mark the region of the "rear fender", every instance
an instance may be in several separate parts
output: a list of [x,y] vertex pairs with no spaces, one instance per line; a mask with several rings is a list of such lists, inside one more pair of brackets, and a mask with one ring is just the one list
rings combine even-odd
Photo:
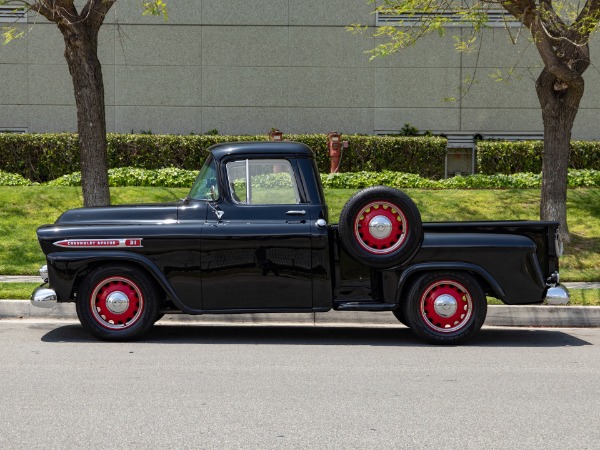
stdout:
[[452,262],[436,262],[434,263],[421,263],[409,266],[401,274],[398,285],[395,302],[400,305],[403,289],[409,287],[411,280],[420,273],[430,272],[451,271],[467,272],[475,275],[489,285],[494,294],[494,296],[504,301],[506,297],[505,291],[489,272],[480,266],[468,263]]

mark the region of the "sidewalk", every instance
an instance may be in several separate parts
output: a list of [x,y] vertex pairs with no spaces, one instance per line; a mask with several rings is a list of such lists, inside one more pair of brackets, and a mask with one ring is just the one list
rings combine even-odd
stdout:
[[[391,312],[330,311],[325,313],[271,313],[216,315],[199,315],[171,314],[161,319],[161,323],[174,323],[181,322],[203,324],[267,324],[330,325],[356,324],[367,325],[400,325]],[[485,324],[493,326],[554,327],[568,328],[573,327],[600,327],[600,307],[570,306],[547,306],[543,305],[519,306],[492,305],[488,307],[488,312]],[[0,300],[0,319],[39,319],[62,320],[77,320],[74,303],[62,303],[51,309],[45,309],[32,306],[28,300]]]

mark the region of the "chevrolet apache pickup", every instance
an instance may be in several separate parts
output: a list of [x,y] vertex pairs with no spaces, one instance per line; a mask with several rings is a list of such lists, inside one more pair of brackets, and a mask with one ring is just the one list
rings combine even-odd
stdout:
[[72,209],[61,215],[54,224],[38,227],[37,237],[48,262],[40,271],[45,283],[34,291],[31,301],[36,306],[51,307],[58,302],[75,302],[80,323],[95,337],[106,340],[129,340],[144,334],[163,314],[204,314],[286,312],[365,311],[390,311],[419,337],[433,344],[457,344],[474,336],[483,325],[487,311],[487,296],[495,297],[510,305],[540,303],[547,298],[568,300],[568,291],[559,283],[558,260],[562,252],[557,223],[533,221],[422,223],[418,208],[407,195],[396,189],[377,185],[357,192],[343,207],[338,225],[328,224],[328,209],[311,148],[295,142],[246,142],[214,145],[188,196],[179,202]]

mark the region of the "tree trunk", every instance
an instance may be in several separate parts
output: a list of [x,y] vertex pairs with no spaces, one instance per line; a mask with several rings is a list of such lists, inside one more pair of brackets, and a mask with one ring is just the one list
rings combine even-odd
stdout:
[[544,147],[542,167],[543,177],[541,194],[540,215],[541,220],[560,221],[560,234],[566,244],[570,241],[567,219],[567,181],[571,133],[574,122],[584,90],[582,77],[580,87],[568,86],[559,80],[547,69],[543,69],[536,83],[536,89],[542,109],[542,115],[544,127]]
[[65,56],[73,81],[77,112],[77,117],[80,151],[80,160],[84,206],[102,206],[110,204],[110,193],[108,183],[108,173],[104,90],[101,66],[97,56],[97,46],[98,32],[77,24],[59,24],[59,28],[63,34],[65,42]]

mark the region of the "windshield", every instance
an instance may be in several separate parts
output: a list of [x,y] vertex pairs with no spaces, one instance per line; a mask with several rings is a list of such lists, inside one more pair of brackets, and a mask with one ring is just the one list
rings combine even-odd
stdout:
[[216,200],[219,196],[216,174],[216,165],[212,156],[209,156],[202,168],[188,195],[188,199],[203,200]]

